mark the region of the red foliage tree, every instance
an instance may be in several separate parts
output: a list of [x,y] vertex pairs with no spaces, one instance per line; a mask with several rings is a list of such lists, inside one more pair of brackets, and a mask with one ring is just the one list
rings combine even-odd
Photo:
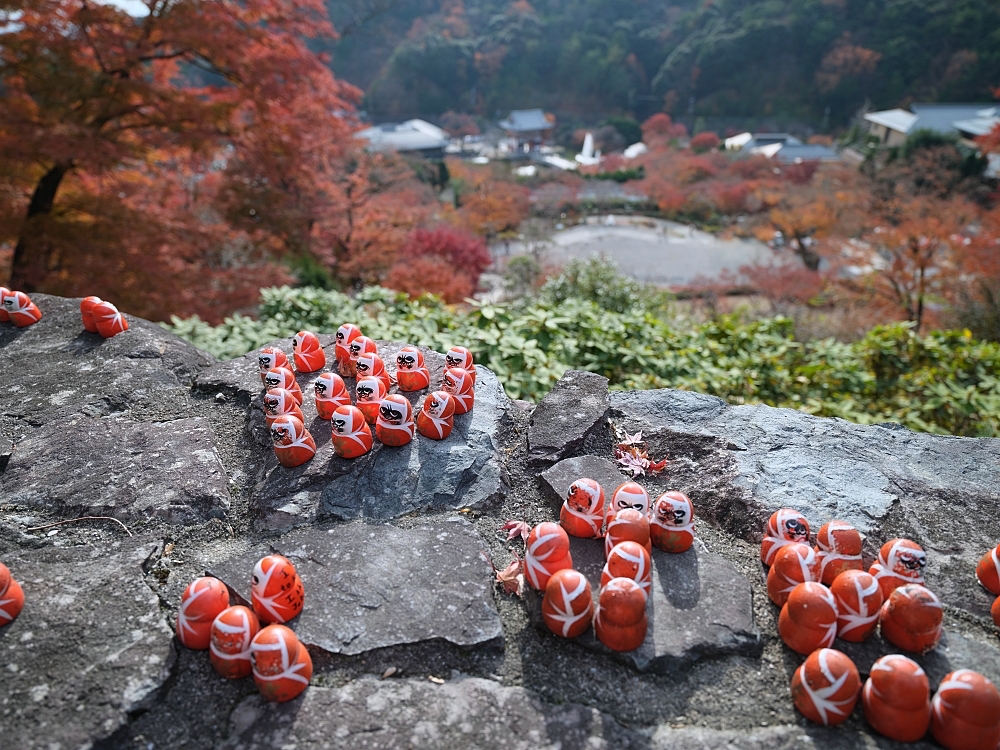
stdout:
[[710,131],[706,131],[693,136],[690,142],[691,149],[697,153],[701,153],[712,150],[717,149],[720,143],[720,139],[716,133]]
[[403,248],[404,259],[423,256],[435,256],[445,258],[456,270],[468,275],[477,281],[479,277],[493,261],[485,242],[482,238],[456,227],[440,225],[431,229],[420,228],[412,232]]

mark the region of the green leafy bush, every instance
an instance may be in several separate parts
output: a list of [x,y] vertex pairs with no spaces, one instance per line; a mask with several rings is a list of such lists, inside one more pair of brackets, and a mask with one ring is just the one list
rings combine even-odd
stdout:
[[456,310],[429,296],[413,300],[387,289],[369,286],[353,297],[334,291],[287,287],[263,289],[259,320],[236,315],[215,328],[197,319],[173,319],[172,331],[222,358],[234,357],[302,329],[331,333],[344,322],[356,322],[370,337],[410,342],[442,351],[455,344],[469,346],[478,361],[494,370],[512,398],[540,399],[568,368],[600,372],[618,389],[679,388],[717,395],[734,404],[764,403],[862,423],[897,422],[919,431],[977,436],[1000,436],[1000,345],[974,340],[968,331],[942,331],[919,337],[906,323],[875,328],[863,340],[849,345],[832,340],[803,342],[794,340],[792,321],[781,317],[747,323],[730,316],[684,330],[673,328],[661,313],[663,309],[629,281],[604,276],[595,268],[578,267],[546,284],[537,298],[507,305],[484,305]]

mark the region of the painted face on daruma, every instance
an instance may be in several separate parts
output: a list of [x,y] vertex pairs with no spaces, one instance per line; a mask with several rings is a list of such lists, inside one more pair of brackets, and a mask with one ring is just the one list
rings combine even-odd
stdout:
[[426,398],[422,409],[427,415],[440,419],[444,419],[454,414],[454,402],[450,395],[444,392],[439,391],[435,391]]
[[639,484],[632,482],[627,482],[618,487],[612,496],[611,509],[614,512],[627,509],[637,510],[644,515],[648,513],[650,501],[648,493]]
[[376,347],[373,340],[365,336],[359,336],[350,342],[349,349],[351,359],[357,361],[360,356],[364,354],[376,352]]
[[357,400],[360,402],[368,402],[381,400],[379,384],[377,378],[367,377],[359,380],[356,387]]
[[338,346],[346,346],[354,339],[361,335],[360,329],[356,326],[352,324],[342,324],[336,333],[336,341]]
[[902,577],[913,578],[922,578],[927,564],[927,553],[920,549],[915,549],[901,545],[897,545],[893,549],[889,557],[892,572]]
[[423,367],[423,354],[416,348],[411,346],[407,346],[402,348],[396,358],[397,368],[404,370],[414,370]]
[[569,508],[580,513],[594,513],[600,511],[602,490],[596,481],[588,479],[581,479],[574,482],[568,490],[566,501]]
[[691,520],[691,513],[689,504],[682,500],[665,496],[661,496],[656,503],[655,512],[656,519],[662,526],[674,526],[679,527],[688,525]]
[[467,370],[474,366],[473,357],[470,351],[466,347],[455,347],[451,348],[445,355],[446,361],[446,367],[455,367]]
[[408,420],[410,410],[409,403],[405,398],[397,397],[388,397],[382,400],[379,410],[380,416],[384,422],[393,425],[401,425]]

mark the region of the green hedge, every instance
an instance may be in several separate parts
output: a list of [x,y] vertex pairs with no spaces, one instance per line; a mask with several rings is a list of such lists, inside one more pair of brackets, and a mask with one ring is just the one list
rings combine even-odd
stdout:
[[717,395],[734,404],[765,403],[863,423],[897,422],[918,431],[975,436],[1000,435],[1000,346],[973,340],[968,331],[945,331],[919,336],[904,324],[874,328],[862,341],[850,345],[832,340],[803,342],[794,340],[792,321],[780,317],[745,323],[731,316],[681,331],[670,326],[655,304],[643,303],[638,288],[600,289],[599,299],[613,299],[615,310],[605,309],[585,293],[579,298],[567,297],[564,276],[550,283],[538,298],[509,305],[485,305],[468,310],[452,308],[431,297],[412,300],[385,288],[369,287],[353,297],[338,292],[307,288],[264,288],[259,320],[236,315],[215,328],[195,318],[186,320],[174,318],[171,330],[223,359],[238,356],[276,338],[291,336],[300,329],[332,333],[344,322],[355,322],[370,337],[414,343],[442,351],[455,344],[472,349],[478,362],[495,370],[510,397],[539,400],[568,368],[602,373],[618,389],[678,388]]

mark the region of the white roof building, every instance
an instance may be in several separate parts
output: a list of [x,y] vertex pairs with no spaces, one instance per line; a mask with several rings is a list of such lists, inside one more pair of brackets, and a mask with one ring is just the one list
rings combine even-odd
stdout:
[[924,129],[944,134],[982,135],[974,131],[986,126],[998,113],[998,108],[988,103],[913,103],[908,111],[900,108],[864,114],[864,119],[870,123],[870,132],[878,136],[883,145],[894,146],[902,144],[911,133]]
[[374,151],[421,152],[431,152],[444,149],[449,143],[449,134],[442,129],[428,122],[418,119],[414,119],[399,123],[387,123],[370,127],[356,133],[355,137],[369,141],[368,149]]

